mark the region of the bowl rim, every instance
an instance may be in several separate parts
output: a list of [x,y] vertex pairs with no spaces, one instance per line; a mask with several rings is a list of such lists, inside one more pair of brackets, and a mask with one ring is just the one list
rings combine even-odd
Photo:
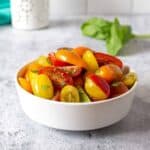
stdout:
[[[83,102],[75,102],[77,103],[70,102],[66,102],[56,101],[52,99],[48,99],[40,97],[37,96],[30,93],[21,87],[18,81],[18,75],[21,70],[26,67],[29,63],[22,66],[22,67],[18,69],[16,74],[15,77],[15,83],[16,87],[20,87],[18,88],[20,89],[25,93],[32,97],[44,102],[44,101],[48,103],[62,105],[74,106],[87,105],[85,106],[89,105],[87,106],[91,105],[95,105],[105,103],[114,101],[122,98],[126,96],[135,90],[137,86],[138,82],[138,80],[136,81],[132,87],[133,88],[131,88],[126,92],[118,96],[111,98],[100,100],[99,101],[85,102],[81,103]],[[136,72],[132,69],[131,68],[132,72]]]

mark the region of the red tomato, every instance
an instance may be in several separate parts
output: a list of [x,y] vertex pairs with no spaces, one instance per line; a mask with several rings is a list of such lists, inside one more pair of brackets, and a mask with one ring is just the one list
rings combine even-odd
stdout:
[[52,64],[52,65],[57,66],[66,66],[70,65],[70,64],[63,61],[59,60],[55,57],[55,53],[50,53],[48,56],[49,59]]
[[64,67],[57,67],[61,70],[62,70],[67,73],[73,77],[75,77],[79,75],[80,75],[80,74],[82,70],[82,68],[77,66],[66,66]]
[[48,67],[45,67],[40,70],[41,75],[42,74],[46,74],[53,82],[56,86],[62,87],[67,84],[73,85],[71,84],[73,84],[73,80],[71,76],[60,69],[56,67],[52,66]]
[[118,58],[104,53],[96,52],[94,53],[97,60],[100,65],[108,64],[112,63],[110,64],[114,64],[120,67],[121,69],[123,66],[123,65],[122,61]]
[[74,80],[74,84],[76,87],[81,86],[79,87],[83,87],[84,83],[83,77],[80,75],[81,76],[74,77],[73,80]]
[[113,83],[110,88],[110,94],[111,92],[110,97],[115,97],[120,95],[128,91],[128,89],[126,85],[122,82],[115,82],[117,83]]

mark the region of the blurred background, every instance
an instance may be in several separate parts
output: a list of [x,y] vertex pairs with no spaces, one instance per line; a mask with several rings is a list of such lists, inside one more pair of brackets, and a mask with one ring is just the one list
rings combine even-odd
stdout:
[[50,0],[50,15],[53,16],[69,16],[88,15],[96,15],[107,14],[107,15],[114,14],[118,14],[129,15],[136,14],[148,14],[150,13],[150,9],[149,0]]

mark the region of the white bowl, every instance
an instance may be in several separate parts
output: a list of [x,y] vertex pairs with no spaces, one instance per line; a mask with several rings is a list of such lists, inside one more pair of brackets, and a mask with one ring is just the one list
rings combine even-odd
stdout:
[[135,90],[137,85],[137,81],[134,85],[129,91],[117,97],[101,101],[89,103],[71,103],[59,102],[51,100],[49,100],[35,96],[26,91],[20,86],[18,82],[17,77],[24,73],[26,66],[22,68],[21,68],[17,74],[16,77],[15,81],[17,89],[18,95],[19,95],[21,104],[24,111],[31,119],[47,126],[59,129],[76,131],[91,130],[97,129],[112,125],[113,124],[119,121],[125,117],[128,113],[131,107],[134,98]]

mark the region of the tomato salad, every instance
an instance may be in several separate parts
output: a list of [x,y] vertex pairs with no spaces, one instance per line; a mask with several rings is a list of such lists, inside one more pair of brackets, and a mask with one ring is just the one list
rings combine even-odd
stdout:
[[63,102],[91,102],[95,101],[106,100],[110,98],[118,96],[126,92],[133,86],[137,79],[137,77],[135,73],[131,71],[129,67],[124,65],[122,61],[118,58],[101,52],[96,52],[89,48],[85,47],[78,47],[76,48],[61,48],[57,49],[55,53],[50,53],[46,56],[41,56],[27,66],[26,70],[23,76],[19,76],[18,80],[22,88],[34,95],[51,100]]

